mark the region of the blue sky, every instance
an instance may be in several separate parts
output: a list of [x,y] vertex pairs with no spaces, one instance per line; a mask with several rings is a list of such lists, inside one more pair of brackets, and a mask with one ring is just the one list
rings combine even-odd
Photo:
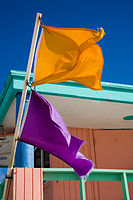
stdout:
[[43,15],[43,23],[47,25],[58,27],[83,27],[88,28],[97,29],[97,27],[103,27],[106,33],[105,37],[99,43],[102,49],[104,57],[104,64],[102,77],[102,81],[109,82],[128,84],[133,85],[133,49],[132,47],[133,43],[133,39],[132,35],[133,31],[133,4],[131,0],[123,1],[118,0],[106,1],[100,0],[102,1],[94,0],[96,1],[82,0],[67,0],[62,1],[56,0],[11,0],[1,0],[0,3],[0,50],[0,93],[3,88],[9,72],[11,69],[18,70],[26,70],[29,53],[32,37],[36,14],[37,12],[41,12]]

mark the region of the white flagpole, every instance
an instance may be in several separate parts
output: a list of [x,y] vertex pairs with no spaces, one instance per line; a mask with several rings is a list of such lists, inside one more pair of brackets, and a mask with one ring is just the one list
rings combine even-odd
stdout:
[[[30,76],[33,60],[34,54],[37,40],[38,32],[39,32],[40,20],[43,14],[37,13],[36,18],[34,30],[31,46],[30,50],[29,59],[28,61],[26,74],[25,78],[24,85],[22,93],[20,105],[19,110],[17,121],[15,129],[14,137],[13,141],[11,154],[10,156],[10,160],[7,172],[7,177],[9,176],[10,177],[11,175],[14,163],[15,154],[17,145],[17,139],[20,131],[20,127],[23,113],[24,106],[27,92],[28,87],[27,82],[28,84]],[[5,184],[3,198],[3,200],[7,200],[8,199],[8,195],[10,182],[8,178],[6,179]]]

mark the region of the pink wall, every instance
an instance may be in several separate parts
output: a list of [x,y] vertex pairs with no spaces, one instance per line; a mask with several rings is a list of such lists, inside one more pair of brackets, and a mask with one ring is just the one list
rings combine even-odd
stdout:
[[42,169],[36,168],[16,168],[14,169],[13,186],[13,200],[43,200],[43,178]]
[[[106,169],[127,169],[132,170],[133,168],[133,130],[93,130],[94,145],[95,153],[95,163],[97,168]],[[99,198],[103,200],[106,199],[120,200],[124,198],[123,197],[121,182],[97,182],[99,195]],[[133,187],[133,183],[128,183],[129,186],[130,198],[133,199],[133,191],[132,193]]]
[[[133,169],[133,130],[97,130],[77,128],[69,128],[70,133],[86,141],[88,143],[81,147],[81,151],[87,158],[92,160],[95,164],[95,168],[108,169]],[[123,196],[121,182],[93,182],[85,182],[86,190],[87,200],[116,200],[122,200]],[[79,193],[79,183],[75,181],[52,181],[44,185],[44,195],[46,200],[56,200],[60,199],[67,200],[80,200]],[[51,167],[69,167],[69,166],[57,158],[51,155]],[[131,197],[133,200],[133,192],[132,194],[133,183],[128,183]],[[51,196],[47,196],[50,192]]]

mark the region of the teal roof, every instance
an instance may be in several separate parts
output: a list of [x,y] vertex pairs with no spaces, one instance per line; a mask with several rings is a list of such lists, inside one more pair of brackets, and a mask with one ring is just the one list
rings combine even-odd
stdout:
[[[35,90],[42,94],[58,96],[68,97],[86,99],[90,100],[103,101],[114,102],[128,104],[133,104],[133,86],[129,85],[111,83],[103,82],[102,83],[103,90],[101,91],[94,91],[78,83],[70,81],[59,83],[46,84],[34,87]],[[22,92],[24,83],[25,76],[25,72],[21,71],[19,71],[11,70],[9,74],[4,87],[0,95],[0,124],[1,124],[10,106],[18,92]],[[31,73],[30,81],[32,82],[33,74]],[[30,92],[30,88],[28,88],[28,92]]]

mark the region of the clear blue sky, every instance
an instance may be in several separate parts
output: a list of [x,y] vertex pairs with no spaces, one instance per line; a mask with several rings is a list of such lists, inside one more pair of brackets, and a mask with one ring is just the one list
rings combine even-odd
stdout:
[[41,12],[43,15],[43,23],[47,25],[58,27],[83,27],[88,28],[97,29],[97,27],[103,27],[106,33],[105,37],[98,43],[102,48],[105,62],[102,77],[102,81],[109,82],[128,84],[133,85],[133,35],[133,2],[130,0],[125,1],[117,0],[108,1],[98,0],[93,1],[85,0],[67,0],[62,1],[56,0],[5,0],[1,0],[0,3],[0,69],[0,93],[6,80],[10,69],[19,70],[26,70],[29,52],[30,48],[34,25],[36,14],[37,12]]

